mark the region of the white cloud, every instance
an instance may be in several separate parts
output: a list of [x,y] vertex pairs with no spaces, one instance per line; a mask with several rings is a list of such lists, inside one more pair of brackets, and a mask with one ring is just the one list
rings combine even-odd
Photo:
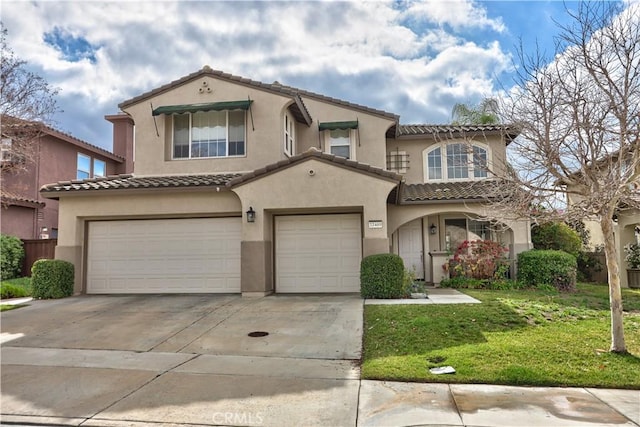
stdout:
[[432,0],[430,1],[420,1],[412,2],[410,6],[404,13],[405,17],[410,20],[420,21],[424,20],[441,26],[448,25],[454,29],[471,28],[489,28],[500,33],[507,29],[501,18],[491,19],[488,17],[485,9],[474,1],[460,0]]
[[[475,101],[494,92],[494,76],[509,69],[510,59],[497,42],[473,42],[456,30],[476,28],[495,33],[505,30],[501,20],[488,18],[485,10],[474,1],[413,3],[379,2],[213,2],[209,1],[161,2],[22,2],[4,1],[2,19],[9,31],[8,42],[17,54],[53,85],[61,88],[60,102],[67,112],[58,116],[60,128],[92,143],[108,147],[112,143],[108,125],[101,116],[117,111],[117,103],[197,70],[205,64],[223,71],[266,82],[278,81],[305,89],[400,114],[403,122],[446,122],[453,103]],[[95,61],[68,61],[57,49],[43,42],[43,35],[55,28],[86,41],[95,48]]]

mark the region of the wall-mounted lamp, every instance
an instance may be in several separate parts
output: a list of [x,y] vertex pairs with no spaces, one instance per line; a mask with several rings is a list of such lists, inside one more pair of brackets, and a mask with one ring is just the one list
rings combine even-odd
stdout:
[[437,227],[433,222],[429,229],[431,235],[435,235],[437,232]]
[[255,221],[256,213],[251,206],[247,212],[246,210],[246,218],[248,223],[254,223]]

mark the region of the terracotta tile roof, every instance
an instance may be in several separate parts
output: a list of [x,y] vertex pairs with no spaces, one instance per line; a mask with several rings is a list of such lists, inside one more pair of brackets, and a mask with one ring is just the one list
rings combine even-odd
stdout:
[[307,113],[306,107],[300,97],[308,97],[346,107],[360,110],[372,114],[386,117],[393,120],[398,120],[399,116],[395,114],[357,104],[289,86],[283,85],[278,82],[270,84],[249,79],[212,69],[208,66],[204,66],[202,69],[176,80],[123,102],[118,105],[122,109],[137,103],[156,95],[172,89],[175,87],[195,79],[205,76],[209,76],[235,83],[242,84],[275,93],[285,95],[299,101],[303,110],[302,114]]
[[495,187],[494,183],[487,181],[469,181],[465,182],[453,182],[431,183],[402,185],[401,190],[400,203],[422,203],[448,201],[467,200],[485,200],[492,197],[491,193]]
[[16,129],[25,128],[38,128],[42,132],[75,145],[86,149],[91,152],[100,154],[117,162],[120,163],[124,162],[124,158],[102,148],[75,137],[72,135],[54,128],[41,122],[31,121],[3,115],[1,119],[2,122],[3,134],[6,128]]
[[270,174],[281,169],[289,167],[312,158],[343,167],[386,179],[401,182],[402,176],[396,173],[355,161],[323,152],[315,148],[312,148],[300,154],[241,175],[233,179],[229,182],[229,186],[233,186],[241,184],[260,178],[265,175]]
[[17,194],[9,192],[3,189],[0,195],[1,204],[10,206],[13,205],[33,207],[44,207],[46,204],[37,200]]
[[100,190],[136,189],[172,188],[195,187],[225,187],[231,179],[240,175],[238,174],[212,174],[210,175],[191,175],[169,176],[158,176],[138,177],[131,175],[121,175],[74,181],[63,181],[56,183],[44,185],[41,189],[41,193],[46,194],[81,191]]
[[73,181],[63,181],[56,183],[44,185],[40,190],[43,195],[54,198],[60,193],[86,191],[105,190],[138,189],[180,188],[189,187],[216,187],[229,188],[255,179],[312,158],[385,179],[400,182],[403,177],[398,174],[365,164],[322,152],[316,149],[311,149],[301,154],[247,173],[212,174],[208,175],[145,176],[139,177],[132,175],[121,175]]
[[491,125],[457,125],[443,124],[439,125],[419,124],[398,125],[396,134],[398,137],[407,136],[417,136],[450,137],[466,134],[504,134],[507,138],[507,144],[518,136],[519,132],[518,128],[512,125],[505,125],[501,124]]

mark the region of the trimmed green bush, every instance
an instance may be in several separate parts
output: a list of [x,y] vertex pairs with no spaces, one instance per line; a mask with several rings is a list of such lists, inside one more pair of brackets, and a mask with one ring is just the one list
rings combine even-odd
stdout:
[[550,222],[531,227],[531,234],[534,249],[543,250],[558,250],[566,252],[578,258],[579,253],[582,249],[582,240],[579,233],[563,222]]
[[361,294],[363,298],[387,299],[402,298],[408,296],[410,283],[405,278],[405,270],[402,258],[394,254],[375,254],[364,258],[361,263],[360,277],[361,281]]
[[523,285],[527,287],[552,286],[562,292],[571,292],[576,290],[576,286],[577,264],[576,257],[563,251],[551,250],[530,250],[518,254],[518,279]]
[[16,237],[2,234],[0,237],[0,275],[2,280],[6,280],[21,276],[22,263],[24,256],[24,250],[22,241]]
[[66,261],[42,259],[35,262],[32,268],[32,296],[35,298],[44,299],[61,298],[69,296],[73,294],[74,277],[74,265]]

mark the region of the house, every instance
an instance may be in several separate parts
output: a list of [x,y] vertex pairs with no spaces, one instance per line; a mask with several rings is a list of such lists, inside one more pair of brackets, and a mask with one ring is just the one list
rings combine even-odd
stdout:
[[[2,141],[1,145],[2,181],[0,220],[2,233],[25,239],[57,239],[59,206],[58,200],[45,198],[38,192],[42,185],[58,181],[67,181],[126,173],[133,169],[131,155],[127,156],[123,138],[120,145],[114,146],[115,154],[105,150],[41,123],[2,116]],[[12,147],[18,137],[27,139],[29,146],[29,156],[18,155]]]
[[60,201],[60,230],[55,257],[73,262],[76,273],[75,291],[89,293],[234,292],[249,296],[275,293],[359,292],[359,263],[365,255],[390,252],[399,253],[419,278],[438,283],[445,274],[442,266],[456,246],[466,239],[497,238],[509,246],[511,257],[531,247],[529,223],[523,220],[494,223],[483,220],[487,211],[483,185],[489,177],[485,166],[503,167],[507,145],[517,132],[508,126],[448,126],[400,125],[398,115],[280,84],[259,82],[205,68],[119,104],[121,118],[114,121],[114,133],[136,143],[134,174],[55,183],[42,187],[43,197]]
[[[618,257],[618,262],[620,274],[620,283],[621,287],[628,287],[628,277],[625,270],[630,267],[625,259],[625,246],[634,243],[640,243],[640,209],[637,208],[640,206],[640,168],[632,176],[632,183],[629,185],[630,195],[628,203],[621,203],[615,216],[614,231],[614,242]],[[604,246],[605,240],[600,223],[597,219],[591,218],[586,218],[583,222],[587,231],[589,232],[589,249],[593,250]],[[583,200],[578,194],[574,194],[570,185],[567,185],[567,201],[569,205],[574,205],[579,203]],[[617,152],[605,157],[602,161],[602,165],[607,165],[609,159],[614,159],[613,165],[615,165],[619,155]],[[625,158],[623,162],[625,170],[630,170],[629,167],[630,160]],[[602,169],[607,172],[608,167]],[[606,272],[606,265],[604,265],[604,271]]]

